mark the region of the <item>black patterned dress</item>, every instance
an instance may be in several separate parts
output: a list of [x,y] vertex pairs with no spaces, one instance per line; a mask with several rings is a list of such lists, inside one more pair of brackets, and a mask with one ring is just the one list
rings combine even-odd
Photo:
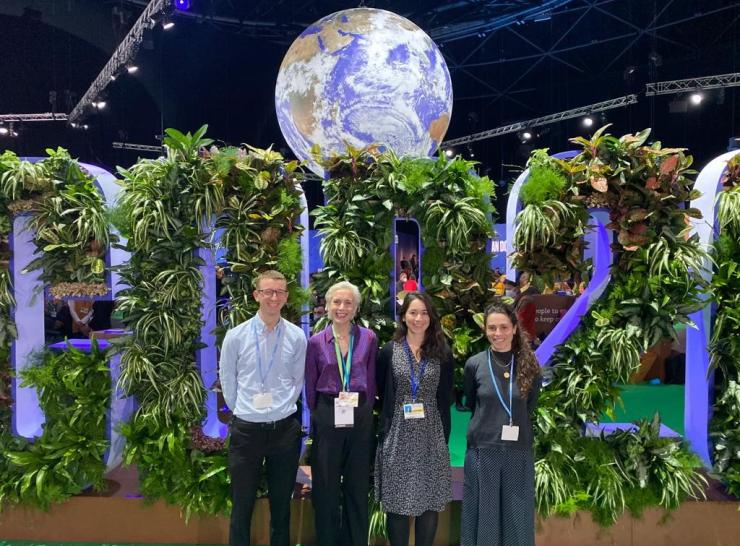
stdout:
[[[396,342],[391,342],[382,349],[378,359],[379,379],[384,382],[378,385],[389,399],[384,399],[381,420],[382,437],[377,450],[375,472],[375,498],[381,502],[384,511],[400,515],[417,516],[427,511],[443,511],[452,498],[450,461],[447,439],[449,435],[449,409],[452,374],[451,362],[440,363],[437,359],[431,359],[426,367],[418,389],[416,401],[424,404],[425,417],[421,419],[404,419],[403,404],[411,402],[411,384],[409,364],[403,344]],[[419,365],[415,363],[415,373],[419,374]]]

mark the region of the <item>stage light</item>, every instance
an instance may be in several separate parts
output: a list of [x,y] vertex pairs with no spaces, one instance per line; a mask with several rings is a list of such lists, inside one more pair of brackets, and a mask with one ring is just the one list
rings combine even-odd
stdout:
[[190,9],[191,5],[191,4],[190,0],[173,0],[173,4],[175,8],[182,11],[186,11]]
[[0,135],[4,136],[8,134],[9,132],[8,128],[4,126],[5,125],[0,123]]
[[175,26],[175,23],[169,18],[164,18],[162,22],[162,26],[163,30],[169,30]]
[[704,97],[702,93],[700,92],[695,92],[690,95],[689,99],[692,105],[699,106],[702,102]]
[[526,143],[534,138],[534,133],[530,130],[522,130],[517,133],[517,136],[522,143]]
[[594,119],[590,116],[587,116],[582,119],[582,125],[587,128],[588,128],[592,127],[594,123]]
[[93,108],[100,110],[105,108],[107,104],[107,102],[103,100],[99,100],[101,101],[93,101],[91,104]]
[[444,153],[449,158],[453,156],[454,154],[454,150],[450,148],[448,149],[446,149]]
[[129,74],[132,74],[138,71],[139,67],[138,66],[133,64],[129,64],[126,69]]

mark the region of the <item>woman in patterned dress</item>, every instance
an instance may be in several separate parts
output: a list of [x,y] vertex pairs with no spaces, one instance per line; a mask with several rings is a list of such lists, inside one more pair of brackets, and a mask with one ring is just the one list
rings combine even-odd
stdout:
[[491,345],[487,350],[473,356],[466,362],[464,370],[464,389],[466,404],[473,411],[467,435],[468,447],[465,455],[461,546],[534,546],[534,473],[533,450],[533,415],[540,387],[540,368],[521,327],[517,323],[517,314],[510,305],[495,303],[486,309],[484,316],[485,333]]
[[415,545],[420,546],[432,546],[439,514],[451,500],[451,471],[447,444],[450,432],[450,407],[452,400],[453,366],[451,352],[445,340],[437,313],[428,295],[413,291],[405,297],[400,313],[400,322],[392,340],[380,350],[377,365],[377,383],[382,403],[380,435],[375,465],[375,496],[387,514],[387,526],[391,546],[407,546],[409,542],[410,518],[415,517]]

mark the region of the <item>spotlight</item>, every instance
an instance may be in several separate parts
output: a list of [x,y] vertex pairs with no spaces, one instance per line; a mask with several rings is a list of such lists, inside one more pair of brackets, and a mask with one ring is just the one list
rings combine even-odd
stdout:
[[4,136],[8,134],[9,133],[9,129],[2,124],[0,124],[0,135]]
[[474,150],[473,149],[471,145],[468,145],[467,148],[470,158],[474,158],[475,156]]
[[528,130],[518,131],[517,136],[522,143],[526,143],[534,138],[534,135],[532,131]]
[[87,130],[89,129],[89,125],[88,124],[84,124],[81,126],[83,130]]
[[175,26],[175,23],[169,18],[164,18],[162,22],[162,26],[163,30],[169,30]]
[[73,129],[76,129],[78,126],[79,125],[75,122],[71,122],[70,125]]
[[9,124],[8,133],[9,136],[12,137],[16,137],[18,136],[18,132],[14,130],[14,122],[11,121]]
[[594,119],[590,116],[587,116],[582,119],[582,123],[584,127],[588,128],[592,127],[594,123]]
[[173,0],[173,4],[175,8],[182,11],[186,11],[190,9],[191,5],[191,1],[189,0]]
[[697,106],[701,104],[704,98],[704,95],[700,92],[695,92],[690,95],[689,99],[692,105],[693,105]]
[[138,71],[139,67],[137,65],[133,64],[129,64],[126,68],[128,73],[131,74],[132,74]]
[[97,101],[92,101],[91,104],[93,108],[100,110],[105,108],[107,104],[105,100],[101,100]]
[[450,148],[447,148],[444,153],[449,158],[451,158],[454,154],[454,150]]

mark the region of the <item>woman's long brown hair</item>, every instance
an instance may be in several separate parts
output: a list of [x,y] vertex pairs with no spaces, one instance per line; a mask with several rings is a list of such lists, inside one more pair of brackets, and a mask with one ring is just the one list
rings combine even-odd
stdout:
[[426,331],[424,341],[421,348],[421,358],[432,358],[442,361],[449,357],[451,351],[443,333],[439,316],[430,297],[426,293],[415,291],[407,293],[399,313],[400,319],[396,330],[393,336],[393,340],[399,342],[403,341],[408,331],[406,323],[403,319],[411,303],[416,300],[421,300],[425,307],[430,320],[429,326]]

